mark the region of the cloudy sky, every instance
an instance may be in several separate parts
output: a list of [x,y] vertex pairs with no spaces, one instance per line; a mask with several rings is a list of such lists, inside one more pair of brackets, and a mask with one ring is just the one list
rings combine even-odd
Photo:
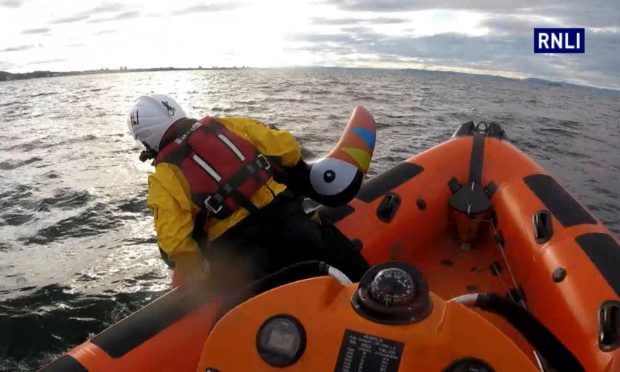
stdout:
[[[0,0],[0,70],[19,72],[38,70],[80,70],[101,68],[174,66],[179,67],[244,65],[262,67],[295,66],[336,66],[417,68],[494,74],[512,77],[536,77],[602,87],[620,89],[620,0],[273,0],[206,1],[188,0],[132,0],[123,2],[91,0]],[[533,53],[533,27],[584,27],[586,31],[586,53],[582,55],[542,55]]]

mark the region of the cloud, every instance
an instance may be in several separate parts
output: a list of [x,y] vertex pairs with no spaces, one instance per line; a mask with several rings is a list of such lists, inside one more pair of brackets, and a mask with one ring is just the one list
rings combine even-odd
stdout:
[[125,8],[123,4],[118,3],[107,3],[109,4],[104,4],[94,8],[88,10],[82,13],[85,15],[91,15],[103,13],[116,12],[122,11]]
[[[289,36],[289,40],[297,42],[321,44],[321,45],[330,44],[351,45],[356,43],[356,42],[352,35],[339,33],[323,34],[310,33],[308,34],[297,34]],[[360,33],[355,35],[361,35]]]
[[105,30],[102,30],[95,33],[92,35],[103,35],[105,34],[116,33],[117,31],[109,29]]
[[375,18],[369,19],[370,22],[374,24],[393,24],[406,23],[410,22],[410,20],[406,18],[383,17],[378,17],[380,18]]
[[0,71],[7,70],[12,68],[16,66],[14,64],[7,61],[0,61]]
[[351,46],[343,45],[330,45],[328,46],[316,44],[314,45],[307,45],[302,48],[294,47],[289,47],[285,48],[285,52],[296,53],[303,52],[310,53],[316,56],[325,55],[329,55],[346,56],[351,55],[355,52],[355,48]]
[[103,18],[94,19],[87,21],[90,23],[97,23],[115,21],[130,19],[136,18],[140,16],[140,13],[136,11],[130,11],[122,13],[121,13],[114,16]]
[[592,27],[606,27],[617,26],[620,15],[620,8],[616,0],[592,0],[588,1],[576,0],[551,0],[547,1],[531,0],[505,0],[501,1],[491,0],[420,0],[412,1],[390,0],[326,0],[327,3],[332,4],[343,10],[354,11],[389,12],[415,11],[436,9],[451,10],[462,10],[477,11],[492,14],[505,14],[536,15],[561,19],[567,26]]
[[[316,51],[319,55],[334,56],[336,63],[347,47],[353,51],[339,61],[357,61],[365,58],[391,62],[415,61],[431,66],[458,70],[464,68],[483,71],[495,71],[523,76],[536,76],[545,78],[620,89],[620,77],[616,71],[620,63],[620,28],[620,7],[615,0],[594,0],[587,2],[576,0],[552,0],[541,2],[537,0],[509,0],[505,1],[477,0],[420,0],[412,1],[390,0],[324,0],[323,3],[332,4],[347,12],[348,18],[313,18],[313,23],[317,25],[342,25],[342,33],[297,35],[292,40],[301,43],[298,49]],[[441,19],[459,11],[467,11],[481,19],[475,26],[481,32],[465,35],[466,28],[461,35],[458,28],[450,32],[421,37],[408,37],[405,29],[398,35],[378,34],[373,28],[374,22],[355,16],[372,12],[375,16],[390,15],[395,12],[424,11],[434,10],[432,16]],[[537,27],[586,27],[586,55],[537,55],[533,53],[533,30]]]
[[347,25],[356,24],[363,20],[356,18],[312,18],[311,20],[313,24],[320,25]]
[[572,14],[570,19],[567,15],[561,14],[555,18],[533,15],[526,16],[520,15],[492,15],[487,17],[481,24],[481,26],[490,28],[491,30],[508,34],[533,34],[533,29],[539,27],[583,27],[587,24],[591,25],[596,23],[597,27],[585,27],[587,34],[591,31],[603,29],[614,30],[618,33],[618,19],[620,19],[620,14],[616,15],[619,17],[613,21],[608,18],[608,23],[604,17],[587,20],[585,16],[581,21],[574,21],[577,17]]
[[[81,21],[88,19],[93,15],[109,13],[114,12],[118,12],[126,8],[125,6],[119,3],[105,3],[101,5],[93,8],[91,8],[86,10],[72,15],[54,20],[49,23],[54,24],[58,24],[73,23]],[[116,18],[112,17],[108,20],[113,20]],[[128,13],[133,13],[131,12],[125,12]]]
[[531,13],[536,14],[550,16],[561,19],[566,27],[609,27],[618,26],[618,20],[620,20],[620,7],[616,0],[591,0],[586,2],[577,0],[572,0],[560,1],[556,0],[555,2],[549,3],[542,2],[538,5],[532,8]]
[[0,7],[18,8],[19,7],[26,1],[24,0],[0,0]]
[[62,24],[73,23],[81,21],[89,18],[89,16],[87,15],[73,15],[75,16],[70,16],[56,19],[50,22],[52,24]]
[[42,34],[47,33],[52,30],[49,28],[37,28],[33,29],[29,29],[22,31],[22,34]]
[[[406,11],[426,10],[433,9],[472,10],[479,10],[489,12],[507,11],[512,12],[522,9],[531,9],[541,3],[539,0],[505,0],[501,1],[491,0],[470,0],[466,1],[458,0],[419,0],[413,1],[391,0],[327,0],[327,2],[335,5],[344,10],[385,12]],[[578,2],[578,0],[566,0],[569,2]],[[559,4],[567,3],[565,1]]]
[[562,27],[558,20],[552,20],[547,18],[534,16],[526,17],[511,15],[493,15],[482,21],[480,25],[489,29],[489,34],[494,35],[504,35],[508,36],[521,35],[533,35],[534,28],[539,27]]
[[311,22],[317,25],[346,25],[348,26],[362,24],[393,24],[406,23],[411,21],[405,18],[388,17],[366,18],[330,18],[318,17],[316,18],[312,18]]
[[194,6],[177,10],[170,13],[173,15],[184,15],[196,13],[209,12],[215,12],[228,11],[232,10],[237,9],[243,6],[243,3],[237,2],[228,2],[230,3],[225,3],[203,4]]
[[[524,76],[536,76],[544,78],[620,89],[620,77],[617,73],[617,68],[620,64],[620,57],[617,52],[620,48],[620,38],[614,33],[593,33],[586,36],[586,55],[569,55],[553,56],[533,54],[533,33],[530,28],[528,32],[517,32],[510,34],[491,33],[487,36],[470,36],[452,33],[421,37],[394,36],[380,34],[363,30],[359,33],[347,34],[309,34],[295,35],[291,40],[302,43],[298,50],[309,50],[324,55],[350,55],[355,60],[354,56],[370,56],[380,61],[393,62],[413,61],[437,67],[459,69],[466,68],[489,72],[496,71],[509,72]],[[516,21],[507,27],[518,30],[528,29]]]
[[49,60],[45,60],[33,61],[25,64],[26,66],[33,65],[37,65],[51,63],[55,63],[68,61],[65,59],[47,59]]
[[340,29],[344,32],[356,34],[363,34],[372,33],[373,29],[369,27],[363,26],[355,26],[351,27],[344,27]]
[[20,45],[22,46],[10,47],[0,50],[0,52],[11,52],[22,51],[32,49],[36,47],[35,45]]
[[[309,29],[300,34],[288,34],[284,49],[287,54],[301,53],[300,59],[334,65],[372,65],[372,61],[387,62],[383,65],[395,66],[400,62],[462,71],[465,67],[478,71],[501,71],[510,74],[620,87],[620,77],[617,72],[620,61],[620,7],[617,0],[593,0],[586,2],[579,0],[414,0],[310,0],[311,4],[332,4],[328,13],[321,7],[308,12]],[[202,15],[234,10],[245,6],[244,0],[232,0],[231,4],[220,0],[198,1],[194,0],[164,7],[153,6],[143,10],[134,5],[124,5],[118,0],[98,0],[80,8],[76,6],[67,13],[60,13],[52,24],[72,23],[77,31],[81,24],[88,35],[101,35],[119,32],[114,22],[147,17],[174,17],[174,21],[183,22],[183,16],[194,14]],[[586,55],[533,55],[533,31],[534,27],[586,27]],[[15,39],[12,44],[4,45],[0,52],[14,52],[36,48],[27,35],[44,35],[56,27],[48,24],[21,31],[22,41]],[[17,7],[29,0],[0,0],[0,10],[3,6]],[[1,55],[8,61],[18,54]],[[47,58],[56,57],[48,53]],[[101,23],[96,26],[87,23]]]

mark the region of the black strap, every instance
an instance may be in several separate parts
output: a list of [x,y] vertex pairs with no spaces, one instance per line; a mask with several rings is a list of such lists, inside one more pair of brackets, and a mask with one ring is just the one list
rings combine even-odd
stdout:
[[[212,195],[219,195],[225,199],[231,194],[231,190],[238,190],[243,183],[247,181],[248,176],[253,178],[260,184],[264,184],[272,175],[270,169],[266,169],[266,164],[265,166],[257,156],[253,161],[242,168],[235,174],[228,179],[227,179],[225,184],[221,185],[219,189]],[[236,197],[238,198],[248,199],[239,192]],[[261,175],[261,171],[265,172],[266,175]]]
[[481,184],[484,156],[484,146],[485,138],[484,134],[475,133],[473,137],[472,154],[471,152],[469,175],[469,182],[474,182],[478,184]]
[[[196,119],[187,119],[182,122],[178,123],[178,125],[173,125],[172,130],[169,134],[165,133],[163,138],[160,144],[160,151],[162,150],[169,144],[175,140],[183,137],[186,133],[190,132],[193,126],[197,121]],[[186,142],[187,140],[183,141]]]
[[[208,210],[207,203],[213,208],[213,211],[209,211],[211,215],[219,219],[224,219],[231,215],[234,211],[226,205],[226,200],[230,197],[239,206],[244,208],[251,213],[258,211],[258,208],[252,203],[250,199],[244,196],[239,190],[242,184],[248,180],[248,176],[254,178],[259,184],[264,185],[267,180],[271,177],[270,169],[264,169],[267,167],[258,158],[251,163],[242,168],[234,175],[227,179],[226,183],[220,185],[216,192],[209,194],[192,194],[192,201],[203,209]],[[266,176],[261,176],[260,171],[266,172]],[[217,213],[214,211],[220,209]]]
[[196,216],[194,220],[194,228],[192,233],[192,237],[197,243],[199,248],[204,255],[207,247],[208,239],[208,233],[205,229],[205,224],[207,220],[208,213],[205,208],[201,208],[201,209]]
[[192,136],[190,132],[194,132],[196,128],[192,127],[197,121],[194,119],[189,119],[173,129],[173,131],[170,135],[166,136],[161,145],[160,151],[166,146],[172,142],[185,136],[184,140],[180,143],[178,148],[165,156],[162,160],[176,164],[180,164],[188,155],[192,150],[192,149],[188,142],[189,137]]
[[211,132],[216,132],[221,131],[226,129],[226,127],[216,119],[212,118],[207,124],[202,127],[204,127],[203,129],[208,131]]
[[246,198],[238,189],[234,189],[230,191],[230,195],[236,203],[247,210],[251,213],[256,213],[259,209],[252,203],[250,199]]

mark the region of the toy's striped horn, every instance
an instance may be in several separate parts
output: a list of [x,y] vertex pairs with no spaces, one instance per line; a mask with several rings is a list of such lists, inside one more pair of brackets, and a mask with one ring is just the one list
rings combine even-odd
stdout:
[[341,138],[336,146],[326,157],[338,159],[350,163],[364,173],[367,173],[371,161],[375,145],[376,137],[376,124],[371,114],[363,106],[357,106],[354,110]]
[[341,205],[351,200],[358,192],[365,174],[368,170],[373,154],[376,137],[376,124],[371,114],[361,106],[357,106],[354,111],[339,141],[333,150],[324,158],[312,164],[310,171],[310,183],[312,188],[314,201],[331,206]]

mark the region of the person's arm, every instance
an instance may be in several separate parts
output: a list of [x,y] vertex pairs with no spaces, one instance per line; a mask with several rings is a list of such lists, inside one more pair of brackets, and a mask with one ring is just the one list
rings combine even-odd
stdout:
[[179,275],[185,279],[194,280],[205,278],[204,259],[193,236],[195,208],[185,188],[189,186],[183,184],[183,179],[179,177],[178,172],[173,165],[162,163],[157,166],[155,173],[149,176],[149,185],[148,206],[152,209],[157,237],[159,246],[175,264],[175,276]]

